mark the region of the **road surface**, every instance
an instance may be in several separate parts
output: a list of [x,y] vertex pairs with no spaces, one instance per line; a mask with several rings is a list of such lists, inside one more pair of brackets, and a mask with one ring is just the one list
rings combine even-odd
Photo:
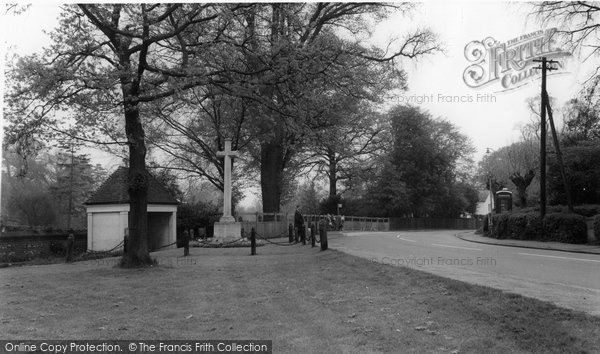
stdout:
[[351,232],[342,237],[333,237],[329,242],[330,247],[346,253],[366,258],[374,262],[399,266],[405,266],[454,279],[491,287],[554,303],[560,306],[589,313],[595,315],[600,315],[600,255],[584,254],[556,251],[520,248],[474,243],[458,239],[456,230],[438,231],[355,232]]

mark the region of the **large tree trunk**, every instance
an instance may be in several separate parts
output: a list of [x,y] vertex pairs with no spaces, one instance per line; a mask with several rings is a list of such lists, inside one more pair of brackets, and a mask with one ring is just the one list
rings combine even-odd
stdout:
[[329,196],[334,198],[337,194],[337,178],[338,180],[337,171],[337,162],[336,157],[334,152],[330,149],[328,152],[329,169],[328,173],[329,183]]
[[527,207],[527,188],[531,183],[535,174],[535,173],[532,169],[525,174],[525,176],[521,176],[519,172],[513,173],[509,178],[517,188],[518,195],[519,201],[519,207],[523,208]]
[[145,162],[146,150],[144,138],[144,130],[140,118],[140,113],[137,103],[133,100],[132,95],[123,95],[126,97],[125,102],[125,109],[126,133],[128,138],[129,154],[129,163],[128,190],[130,201],[129,222],[129,237],[126,254],[124,255],[123,262],[123,266],[134,266],[151,264],[152,260],[149,255],[148,249],[147,230],[148,232],[147,213],[148,175],[145,166]]
[[284,149],[281,143],[276,141],[261,142],[261,186],[263,205],[263,212],[272,213],[280,212],[280,206],[283,189],[283,173],[285,165],[284,158]]

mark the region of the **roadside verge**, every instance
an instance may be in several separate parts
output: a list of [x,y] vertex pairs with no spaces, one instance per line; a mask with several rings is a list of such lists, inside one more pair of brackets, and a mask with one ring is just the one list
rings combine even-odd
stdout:
[[465,241],[484,244],[499,245],[503,246],[524,248],[537,249],[551,250],[576,253],[591,254],[600,254],[600,245],[590,245],[570,244],[554,242],[524,241],[526,240],[498,239],[490,238],[475,234],[474,231],[465,232],[456,234],[457,237]]

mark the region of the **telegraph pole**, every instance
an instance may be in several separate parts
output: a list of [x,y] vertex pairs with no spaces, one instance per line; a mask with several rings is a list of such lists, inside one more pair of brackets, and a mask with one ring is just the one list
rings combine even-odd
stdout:
[[[492,221],[492,216],[494,212],[494,194],[492,186],[492,174],[490,169],[488,168],[489,198],[490,198],[489,211],[490,211],[489,216],[488,224],[490,228],[493,226]],[[486,148],[486,155],[489,157],[490,152],[491,148]],[[488,163],[489,165],[489,160]]]
[[547,63],[556,63],[555,61],[546,59],[546,57],[541,57],[543,58],[534,60],[536,62],[541,62],[541,67],[536,68],[542,70],[541,97],[541,110],[540,131],[541,129],[540,138],[540,214],[542,221],[546,213],[546,137],[547,133],[546,128],[546,110],[547,106],[546,77],[548,70],[556,70],[555,68],[547,67]]
[[570,212],[573,213],[574,209],[570,188],[566,175],[565,169],[560,148],[559,142],[554,123],[553,118],[552,110],[550,105],[548,96],[546,91],[546,97],[547,111],[553,139],[556,155],[558,165],[566,195],[568,207]]

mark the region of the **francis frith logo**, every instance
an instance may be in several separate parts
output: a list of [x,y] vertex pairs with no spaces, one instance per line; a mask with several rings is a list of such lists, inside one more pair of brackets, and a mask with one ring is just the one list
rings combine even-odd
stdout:
[[[554,36],[557,30],[553,29],[541,30],[520,36],[502,43],[489,36],[483,40],[475,40],[466,45],[464,51],[465,58],[471,63],[463,72],[463,79],[467,86],[474,88],[481,88],[496,84],[500,85],[498,92],[512,90],[524,86],[532,80],[540,76],[540,70],[535,70],[539,64],[533,61],[542,57],[553,59],[570,56],[570,53],[558,48]],[[562,69],[563,65],[559,63],[558,68]]]

